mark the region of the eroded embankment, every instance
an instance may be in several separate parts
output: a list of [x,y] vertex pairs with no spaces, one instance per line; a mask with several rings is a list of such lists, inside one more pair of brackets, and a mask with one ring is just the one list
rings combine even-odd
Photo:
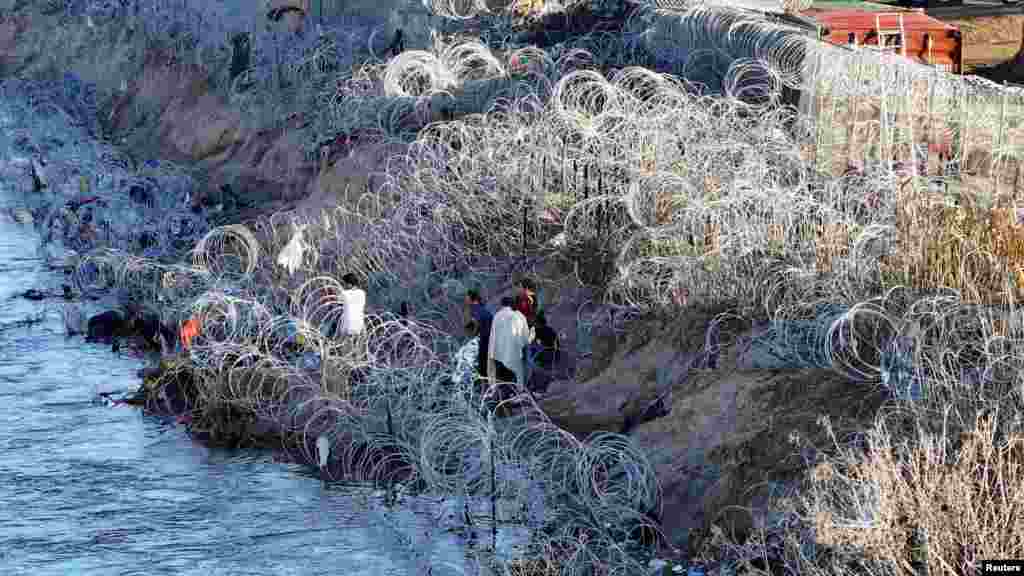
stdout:
[[[226,222],[246,220],[296,206],[304,198],[313,210],[332,205],[345,195],[362,193],[370,184],[371,174],[381,167],[386,158],[400,150],[394,144],[380,145],[381,138],[370,137],[370,144],[354,151],[352,143],[326,142],[332,163],[308,161],[293,129],[307,121],[299,115],[284,119],[274,129],[262,130],[247,125],[241,112],[213,93],[206,68],[177,60],[167,50],[148,49],[140,65],[141,73],[125,79],[105,110],[99,111],[97,121],[108,141],[131,146],[124,151],[138,164],[158,158],[195,168],[201,177],[189,201],[194,208],[224,208],[218,219]],[[19,14],[0,19],[0,69],[6,77],[25,69],[40,57],[18,44],[28,39],[33,26],[53,25],[41,17]],[[90,70],[69,70],[63,72],[89,77]]]
[[[194,367],[186,355],[163,358],[159,364],[146,370],[143,383],[132,400],[152,413],[175,418],[195,439],[208,445],[236,448],[257,447],[283,452],[287,460],[311,467],[326,480],[368,480],[390,484],[409,481],[413,465],[402,451],[384,444],[361,442],[350,432],[348,438],[336,438],[337,433],[346,433],[345,427],[338,426],[339,415],[334,412],[317,389],[272,371],[255,368],[236,368],[231,371],[232,391],[242,397],[268,399],[247,409],[239,404],[223,403],[211,407],[197,381]],[[316,441],[323,435],[331,435],[331,445],[348,447],[343,453],[320,454]]]
[[[706,338],[715,314],[709,311],[671,320],[636,319],[624,337],[606,336],[595,345],[594,354],[603,360],[584,368],[594,374],[582,381],[556,380],[546,394],[537,397],[539,406],[555,425],[581,438],[604,432],[625,433],[633,439],[653,465],[662,493],[655,514],[668,541],[662,542],[662,556],[696,554],[713,525],[742,538],[767,511],[769,498],[793,487],[816,459],[816,451],[831,442],[821,418],[827,418],[833,433],[841,435],[869,428],[889,396],[883,391],[851,382],[831,370],[779,365],[772,369],[757,368],[757,351],[750,344],[758,332],[748,328],[714,353]],[[183,366],[154,375],[144,388],[147,407],[185,420],[199,439],[227,445],[259,445],[286,450],[297,461],[318,469],[316,437],[324,431],[344,429],[337,419],[321,419],[330,411],[316,390],[277,376],[254,377],[253,371],[239,371],[236,382],[261,382],[262,392],[234,390],[249,397],[285,398],[252,411],[232,409],[196,410],[188,368]],[[396,481],[404,481],[416,465],[402,449],[369,448],[355,437],[332,440],[332,446],[352,446],[349,455],[332,455],[321,472],[325,478],[382,479],[381,462]],[[190,415],[204,413],[201,423]]]
[[[300,146],[285,129],[261,133],[243,129],[239,114],[206,93],[200,70],[170,66],[155,55],[142,78],[132,81],[112,111],[102,113],[112,135],[138,120],[132,116],[139,107],[155,107],[161,111],[156,125],[158,157],[184,165],[201,167],[209,180],[196,182],[188,192],[169,199],[158,186],[151,187],[155,198],[164,198],[189,218],[204,218],[216,204],[230,205],[233,200],[220,196],[222,186],[227,184],[237,193],[236,212],[218,216],[226,221],[254,217],[286,207],[309,209],[336,204],[348,190],[367,187],[370,174],[396,147],[359,149],[324,171],[303,162]],[[269,374],[258,379],[272,391],[290,387],[288,394],[277,394],[278,401],[247,410],[229,404],[208,410],[195,404],[200,395],[187,363],[175,364],[172,357],[165,357],[163,369],[149,372],[141,399],[149,410],[178,418],[199,441],[228,446],[262,446],[286,451],[292,460],[319,470],[325,478],[347,478],[390,479],[399,483],[414,475],[408,452],[379,443],[372,445],[354,439],[332,438],[331,446],[349,446],[347,453],[331,455],[321,468],[316,442],[321,430],[341,430],[334,420],[322,419],[324,405],[317,390]],[[611,419],[597,418],[578,426],[592,409],[585,405],[586,393],[582,394],[574,417],[567,418],[555,399],[545,407],[564,428],[582,436],[603,431],[621,432],[618,406]],[[545,286],[550,319],[553,326],[572,326],[580,305],[594,294],[567,286]],[[648,391],[646,381],[625,382],[605,399],[620,396],[640,407]],[[567,330],[562,344],[570,351],[575,348],[575,330]],[[601,371],[597,378],[608,379],[615,370],[631,372],[633,368],[613,367]],[[236,373],[239,383],[252,381],[248,374]],[[110,244],[129,252],[136,248],[128,244]],[[580,388],[582,392],[597,386],[591,381]],[[93,246],[82,244],[80,253],[87,253]],[[599,357],[612,353],[603,349],[594,352]],[[73,196],[82,192],[75,187],[67,192]],[[48,176],[52,183],[59,179],[56,174]],[[562,398],[556,387],[552,398]],[[572,371],[572,355],[570,360],[565,369]],[[493,302],[501,293],[490,294]]]
[[150,53],[142,76],[128,82],[126,91],[117,98],[105,119],[109,130],[114,136],[136,123],[135,110],[156,109],[155,129],[158,156],[197,166],[206,176],[205,186],[192,199],[193,205],[214,206],[222,203],[227,210],[237,209],[237,213],[225,213],[224,220],[239,221],[298,207],[301,200],[314,210],[335,204],[347,193],[360,194],[370,185],[371,174],[382,166],[388,156],[397,152],[395,145],[366,147],[358,151],[345,149],[332,165],[310,162],[303,155],[303,142],[299,142],[292,129],[304,120],[299,117],[290,118],[283,126],[270,130],[257,130],[244,125],[242,114],[209,92],[204,70],[198,67],[169,63],[165,54]]
[[[717,369],[707,368],[704,337],[712,314],[696,314],[665,325],[650,323],[643,329],[633,326],[626,341],[596,347],[593,353],[597,360],[580,379],[556,382],[540,405],[559,426],[582,437],[599,431],[631,433],[654,463],[663,492],[660,522],[674,545],[691,545],[690,533],[714,522],[740,530],[749,524],[748,514],[729,512],[727,506],[756,504],[772,486],[792,480],[801,466],[800,449],[821,437],[816,422],[820,413],[832,414],[833,422],[870,420],[880,398],[859,401],[869,394],[848,386],[830,372],[820,370],[756,371],[740,362],[735,347],[721,351]],[[172,62],[164,53],[149,53],[143,73],[129,82],[100,120],[115,140],[140,122],[152,123],[154,156],[200,168],[205,176],[188,200],[197,209],[221,207],[223,221],[234,222],[286,208],[315,209],[341,202],[348,192],[370,186],[370,176],[401,144],[348,150],[333,166],[307,162],[289,126],[263,132],[245,127],[241,114],[210,93],[202,68]],[[313,414],[323,413],[316,390],[295,384],[295,392],[249,410],[234,408],[204,410],[188,424],[197,436],[207,441],[229,444],[255,443],[286,448],[304,463],[317,467],[316,430],[309,432]],[[149,408],[180,416],[195,412],[199,394],[187,367],[178,366],[166,386],[145,386]],[[385,463],[400,474],[410,465],[396,452],[360,451],[361,442],[333,441],[333,445],[354,445],[352,453],[328,459],[324,472],[331,477],[345,476],[346,463]],[[588,294],[566,297],[564,318],[554,313],[552,325],[572,325],[568,317],[578,309]],[[293,384],[280,377],[244,378],[239,374],[239,382],[263,381],[274,391]],[[749,492],[745,488],[758,483],[766,489]],[[802,405],[813,400],[813,410]],[[296,116],[290,127],[303,121]]]
[[[579,435],[601,430],[628,433],[653,463],[662,492],[660,523],[672,545],[696,554],[713,524],[742,540],[758,519],[768,512],[768,499],[794,486],[815,460],[816,450],[831,443],[821,419],[826,418],[838,435],[868,429],[890,396],[877,388],[849,381],[834,371],[778,363],[770,369],[760,367],[764,350],[754,343],[763,330],[722,324],[713,311],[693,311],[690,315],[670,320],[638,320],[621,338],[605,337],[595,346],[594,355],[604,358],[592,377],[581,382],[556,382],[539,404],[556,424]],[[728,342],[714,343],[712,326],[723,333],[736,333]]]
[[[136,332],[148,321],[151,339],[155,335],[154,302],[141,301],[131,291],[103,292],[91,289],[106,283],[97,264],[114,252],[143,255],[154,260],[179,259],[210,228],[204,212],[190,210],[187,200],[197,186],[191,175],[171,163],[135,164],[131,157],[102,139],[96,128],[95,118],[89,114],[89,87],[70,74],[58,82],[5,79],[0,87],[3,92],[0,176],[15,198],[14,220],[35,227],[40,234],[41,252],[48,266],[65,272],[63,286],[39,286],[41,295],[54,295],[69,302],[64,311],[68,333],[84,333],[88,327],[83,319],[106,308],[126,306],[129,319],[136,319]],[[130,323],[112,322],[103,326],[107,337],[124,335]]]

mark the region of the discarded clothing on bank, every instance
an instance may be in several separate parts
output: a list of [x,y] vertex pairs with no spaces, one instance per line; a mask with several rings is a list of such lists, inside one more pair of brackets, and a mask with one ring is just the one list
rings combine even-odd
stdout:
[[200,332],[200,324],[197,318],[193,317],[186,321],[182,326],[180,332],[180,338],[183,346],[187,351],[191,346],[192,341]]
[[306,251],[309,247],[304,241],[303,236],[306,224],[295,225],[292,238],[280,253],[277,259],[277,264],[285,268],[291,276],[302,264],[303,258]]

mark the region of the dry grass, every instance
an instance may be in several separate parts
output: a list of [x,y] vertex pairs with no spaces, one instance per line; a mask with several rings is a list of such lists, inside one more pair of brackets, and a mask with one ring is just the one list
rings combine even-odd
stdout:
[[[1024,225],[1018,221],[1015,208],[1006,205],[991,207],[981,205],[981,199],[969,194],[961,198],[959,205],[948,205],[945,198],[925,190],[907,190],[897,207],[896,227],[898,231],[900,248],[893,258],[886,259],[886,267],[906,284],[925,289],[949,287],[975,294],[984,302],[1001,302],[1009,291],[1014,298],[1020,298],[1024,269]],[[1017,282],[1008,286],[1008,277]]]
[[966,73],[972,73],[977,66],[997,64],[1013,58],[1021,46],[1021,34],[1024,16],[1004,16],[998,17],[967,18],[948,22],[960,29],[963,37],[963,60]]
[[732,533],[725,518],[718,519],[703,542],[700,556],[707,562],[726,562],[739,569],[736,573],[769,574],[977,574],[982,560],[1024,557],[1024,444],[1017,403],[1009,400],[981,405],[925,409],[931,402],[882,410],[872,427],[856,435],[837,428],[827,416],[818,421],[828,439],[817,438],[817,460],[806,472],[799,488],[772,499],[769,515],[755,519],[754,527],[739,535]]
[[[819,543],[840,548],[855,547],[893,567],[896,573],[917,573],[925,566],[929,574],[957,574],[977,572],[981,559],[1024,558],[1024,435],[999,436],[994,417],[981,417],[957,439],[919,429],[913,441],[901,440],[880,424],[869,433],[866,455],[847,451],[837,464],[822,462],[811,473],[810,511]],[[873,491],[874,507],[864,510],[867,517],[849,518],[849,506],[841,506],[856,485]]]
[[[891,573],[915,571],[915,563],[943,573],[962,573],[980,557],[1022,555],[1022,491],[1019,436],[995,437],[992,420],[981,420],[962,437],[935,430],[922,415],[908,441],[880,425],[869,433],[867,450],[837,446],[838,456],[825,460],[810,473],[803,496],[778,503],[777,510],[785,519],[800,516],[805,520],[759,531],[753,523],[746,543],[730,542],[719,527],[711,527],[706,553],[731,556],[754,571],[765,571],[780,563],[799,573],[837,573],[845,563],[870,562]],[[965,193],[959,207],[940,207],[924,189],[911,187],[899,198],[885,198],[901,250],[884,261],[889,281],[921,288],[957,287],[976,300],[1005,298],[1005,273],[1023,269],[1024,239],[1012,209],[1004,204],[988,208],[980,194]],[[681,246],[676,238],[658,241],[653,255],[688,256],[689,249],[708,256],[692,268],[714,288],[707,298],[751,282],[755,275],[746,268],[717,273],[730,256],[722,252],[738,242],[736,232],[748,225],[754,212],[726,205],[744,193],[722,180],[735,177],[714,160],[721,145],[730,139],[762,153],[778,122],[750,128],[747,109],[730,102],[716,115],[703,115],[680,126],[714,130],[714,138],[687,137],[692,165],[709,165],[707,176],[693,175],[693,196],[660,193],[654,198],[652,228],[668,227],[674,217],[702,201],[715,218],[693,217],[680,231],[692,232],[694,247]],[[305,277],[355,270],[361,275],[412,279],[390,269],[417,251],[439,253],[449,229],[423,216],[415,236],[401,228],[401,199],[415,218],[421,202],[435,204],[433,185],[443,174],[424,153],[418,171],[399,182],[401,194],[391,207],[383,193],[365,195],[376,204],[360,206],[358,216],[338,211],[311,242],[316,248],[302,267]],[[272,258],[290,237],[291,222],[270,220],[257,231],[258,241],[225,239],[196,247],[218,274],[237,273],[252,299],[280,314],[307,315],[296,312],[300,281],[267,261],[256,267],[257,243]],[[807,271],[843,273],[858,237],[855,217],[833,210],[847,219],[817,223],[815,210],[796,216],[775,213],[765,225],[768,247],[809,253]],[[210,429],[239,420],[239,414],[218,410],[229,402],[236,408],[273,403],[286,389],[290,367],[272,362],[245,372],[235,369],[225,343],[236,338],[234,334],[221,337],[219,372],[204,378]],[[489,129],[462,146],[459,157],[480,158],[479,167],[501,166],[492,151],[510,149],[528,118],[509,115],[474,120]],[[898,146],[899,115],[891,122],[883,117],[884,106],[860,102],[869,111],[859,142],[879,141],[877,159]],[[321,169],[319,187],[328,202],[362,190],[369,180],[341,165],[335,170]],[[972,129],[973,149],[991,148],[995,113],[1004,99],[986,99],[975,116],[956,116]],[[502,223],[494,214],[514,214],[514,202],[504,206],[454,190],[451,197],[470,204],[463,214],[469,222]],[[557,574],[564,553],[550,549],[508,568],[511,574]],[[321,374],[319,393],[332,400],[349,399],[347,372]],[[498,169],[495,177],[510,189],[530,189],[513,169]],[[847,160],[839,140],[829,140],[819,153],[824,158]],[[480,227],[507,246],[518,245],[514,231]],[[833,106],[832,118],[822,116],[820,124],[840,134],[848,130]],[[639,110],[629,110],[634,132],[661,132],[646,125]],[[784,187],[766,180],[762,171],[749,170],[753,188]],[[788,451],[778,437],[757,432],[762,447]],[[644,174],[667,171],[654,159],[639,159]],[[530,145],[557,159],[557,150],[546,137]],[[111,91],[115,75],[98,60],[96,81],[107,79]],[[695,117],[705,104],[680,98],[665,109],[685,103]],[[342,356],[335,365],[350,367],[347,351],[332,349],[321,357]],[[786,137],[776,147],[809,149],[810,144]],[[738,472],[734,485],[737,492],[758,478]],[[261,348],[258,357],[275,360],[280,351],[270,344]],[[808,541],[826,551],[813,560],[803,553]],[[989,253],[997,264],[984,260],[963,262],[971,252]],[[781,463],[784,454],[762,448],[757,452]],[[606,134],[594,141],[611,146],[620,134]],[[554,124],[538,123],[534,132],[547,136]],[[890,217],[871,214],[866,221],[889,224]],[[766,137],[749,143],[739,136],[753,132]],[[765,195],[757,201],[770,206],[780,195]],[[479,179],[465,178],[468,191],[479,188]],[[723,496],[719,508],[743,503]],[[772,159],[757,157],[749,165],[767,166]],[[717,457],[733,461],[736,453],[724,449]],[[1010,145],[1020,145],[1016,133],[1008,130]],[[921,118],[919,111],[904,112],[903,118]],[[409,429],[408,438],[421,438],[420,430]],[[238,334],[237,341],[248,342],[252,334]],[[849,95],[836,92],[836,98],[848,103]],[[810,393],[795,394],[805,405]],[[583,223],[592,227],[597,218],[587,217]],[[948,98],[968,97],[966,89]],[[796,407],[779,418],[795,417]],[[440,301],[441,287],[430,298]],[[747,297],[736,291],[731,300]],[[415,425],[415,417],[399,425]],[[924,543],[913,539],[927,533]],[[877,115],[880,126],[869,126]]]

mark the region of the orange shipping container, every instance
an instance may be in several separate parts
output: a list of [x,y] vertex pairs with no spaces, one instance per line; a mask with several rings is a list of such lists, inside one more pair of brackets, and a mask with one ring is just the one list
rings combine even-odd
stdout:
[[821,38],[834,44],[883,47],[925,64],[936,66],[953,73],[960,73],[962,60],[962,36],[956,27],[928,16],[923,10],[910,10],[895,12],[877,12],[865,10],[836,10],[810,9],[802,14],[817,22],[821,28]]

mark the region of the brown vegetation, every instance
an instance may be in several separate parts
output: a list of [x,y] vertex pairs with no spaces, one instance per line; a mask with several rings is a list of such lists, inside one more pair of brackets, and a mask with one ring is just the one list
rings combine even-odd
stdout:
[[[900,442],[880,426],[869,432],[867,455],[845,459],[842,472],[829,462],[819,465],[812,474],[812,481],[818,486],[810,493],[823,495],[814,504],[814,520],[819,542],[831,546],[853,546],[862,548],[867,554],[887,560],[905,572],[916,572],[921,564],[932,574],[970,573],[978,571],[982,559],[1020,558],[1024,550],[1024,482],[1019,481],[1024,470],[1024,438],[1016,435],[1000,439],[993,418],[979,418],[976,424],[957,440],[919,430],[912,444]],[[844,490],[838,484],[845,479],[879,488],[875,505],[862,525],[840,517],[825,496]]]
[[[917,562],[939,573],[959,573],[976,565],[976,559],[1024,555],[1024,484],[1014,480],[1023,473],[1020,437],[997,438],[991,420],[981,420],[957,442],[924,429],[902,443],[882,426],[871,428],[886,399],[880,391],[850,383],[829,370],[755,371],[744,365],[735,345],[724,351],[717,372],[692,367],[690,362],[702,346],[708,323],[720,309],[668,320],[633,323],[626,337],[598,337],[591,362],[581,365],[576,380],[556,382],[541,404],[555,423],[581,436],[596,430],[620,431],[669,388],[671,416],[635,426],[634,437],[652,458],[664,491],[663,527],[676,543],[695,533],[689,544],[695,549],[754,537],[768,506],[784,511],[788,502],[773,499],[779,488],[809,482],[803,502],[789,501],[790,510],[811,511],[818,544],[840,548],[854,546],[909,573]],[[268,132],[248,128],[239,112],[210,92],[205,70],[154,51],[146,54],[141,73],[112,103],[104,119],[111,134],[128,136],[139,123],[151,123],[157,136],[144,154],[199,164],[208,174],[207,195],[227,183],[244,192],[259,189],[272,200],[259,206],[263,212],[289,205],[314,210],[349,200],[373,184],[369,174],[402,146],[366,144],[321,165],[305,159],[291,129],[301,117]],[[987,299],[1004,294],[1006,273],[1024,271],[1024,230],[1007,204],[991,210],[979,204],[969,185],[960,206],[941,206],[927,190],[909,190],[897,205],[902,256],[885,264],[916,287],[970,287]],[[217,438],[244,438],[254,415],[228,411],[224,399],[279,398],[288,383],[278,375],[263,377],[241,370],[222,380],[214,401],[198,404],[195,428]],[[849,248],[854,236],[848,226],[829,223],[805,233],[815,236],[819,271],[828,271]],[[563,280],[550,273],[540,277],[553,325],[572,325],[571,316],[588,292],[565,289],[564,301],[558,300]],[[876,489],[879,505],[865,527],[846,518],[852,490],[849,479]],[[14,65],[17,36],[27,28],[21,21],[0,21],[0,65]],[[816,460],[838,436],[870,429],[868,450],[840,449],[838,458]],[[514,566],[512,574],[553,574],[555,552],[549,558]],[[960,266],[970,249],[990,254],[1003,265]],[[791,533],[791,561],[809,572],[828,573],[798,558],[801,541]],[[671,218],[672,197],[658,199],[655,218],[660,224]],[[184,372],[171,371],[186,395],[202,395]],[[931,534],[927,557],[920,557],[914,538],[921,533]],[[347,375],[332,375],[323,388],[338,395]],[[719,230],[709,225],[704,243],[713,249],[719,245]],[[988,167],[974,184],[979,189],[991,181]],[[880,113],[865,103],[867,121]]]
[[1024,16],[999,16],[995,17],[984,17],[966,18],[949,22],[961,30],[963,41],[963,51],[964,73],[976,73],[985,68],[1013,59],[1020,49],[1022,40],[1022,26],[1024,26]]

